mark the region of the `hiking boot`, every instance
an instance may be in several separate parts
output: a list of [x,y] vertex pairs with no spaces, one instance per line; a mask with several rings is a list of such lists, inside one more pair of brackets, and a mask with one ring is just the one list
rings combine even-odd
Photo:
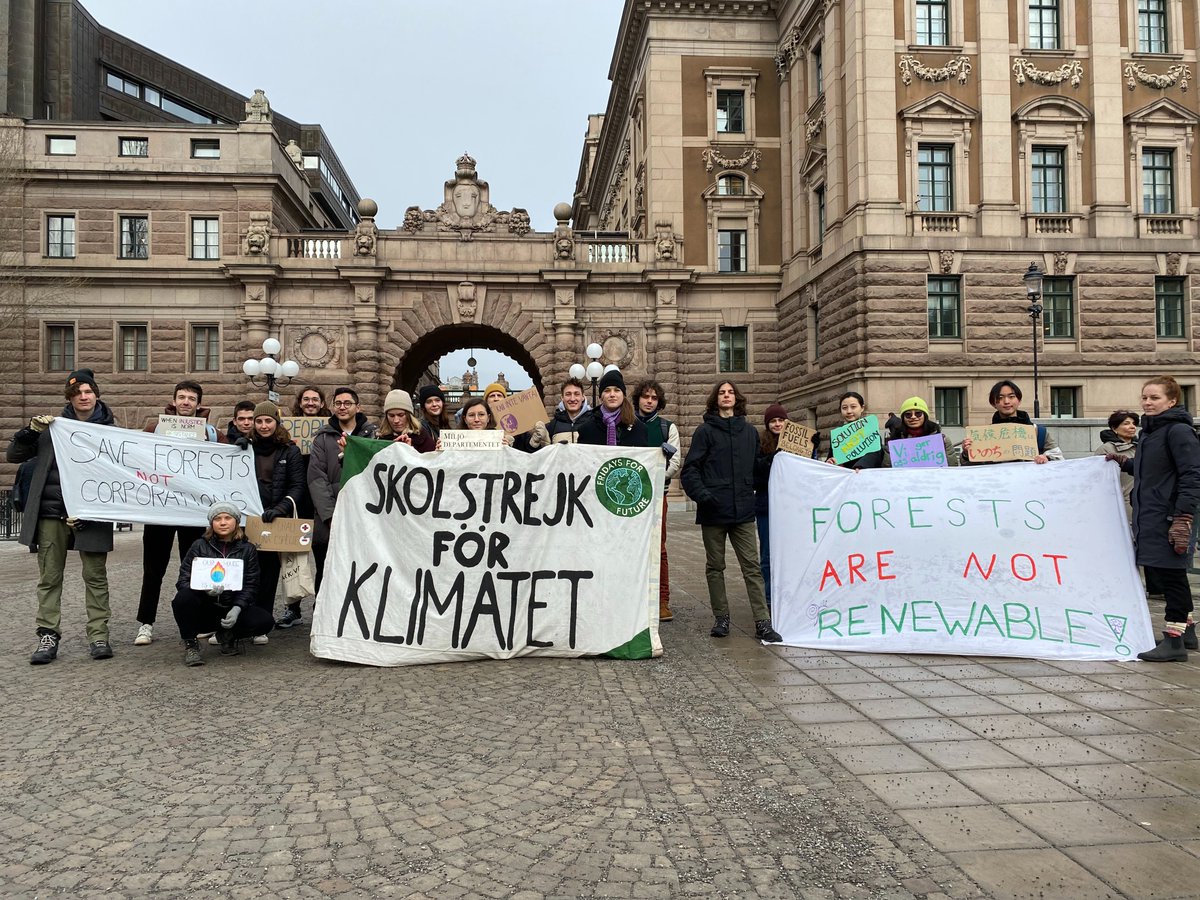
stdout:
[[1167,632],[1163,632],[1163,640],[1152,650],[1137,654],[1140,660],[1154,662],[1186,662],[1188,658],[1187,650],[1183,647],[1183,635],[1173,635]]
[[1187,650],[1195,651],[1200,649],[1200,644],[1197,639],[1195,622],[1188,622],[1185,630],[1182,636],[1183,640],[1183,647]]
[[109,659],[113,658],[113,651],[110,644],[107,640],[98,640],[89,643],[89,652],[92,659],[97,660]]
[[198,640],[192,639],[185,642],[185,655],[184,662],[186,666],[191,667],[200,666],[205,664]]
[[710,632],[710,636],[719,638],[723,638],[728,636],[730,632],[730,617],[726,615],[715,617],[715,623]]
[[151,644],[153,635],[153,624],[141,624],[133,643],[136,646],[143,646]]
[[671,621],[673,618],[673,613],[669,607],[669,601],[662,600],[664,601],[660,601],[660,621]]
[[276,628],[287,629],[302,624],[303,620],[300,610],[287,607],[280,617],[275,623]]
[[782,641],[781,635],[773,629],[770,619],[764,620],[756,621],[755,626],[755,637],[761,641],[771,643],[777,643]]
[[38,645],[31,657],[30,664],[35,665],[48,664],[56,658],[60,639],[58,635],[53,633],[44,633],[39,636]]
[[236,639],[231,629],[220,629],[215,636],[219,644],[221,655],[230,656],[239,655],[241,652],[241,644],[240,640]]

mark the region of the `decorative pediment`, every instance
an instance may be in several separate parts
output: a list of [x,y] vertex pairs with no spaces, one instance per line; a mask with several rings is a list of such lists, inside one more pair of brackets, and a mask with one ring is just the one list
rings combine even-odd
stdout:
[[1129,114],[1125,118],[1126,123],[1173,125],[1193,125],[1200,122],[1200,117],[1194,112],[1168,98],[1161,98]]
[[826,164],[827,153],[825,145],[814,145],[808,149],[799,167],[799,171],[804,180],[811,181],[812,175],[823,170]]
[[976,119],[979,115],[978,111],[942,92],[939,92],[922,99],[900,111],[899,116],[903,119],[938,119],[954,121],[968,121]]
[[1084,123],[1092,120],[1091,112],[1081,103],[1068,97],[1049,95],[1043,95],[1023,104],[1013,115],[1014,121],[1041,121],[1057,123]]

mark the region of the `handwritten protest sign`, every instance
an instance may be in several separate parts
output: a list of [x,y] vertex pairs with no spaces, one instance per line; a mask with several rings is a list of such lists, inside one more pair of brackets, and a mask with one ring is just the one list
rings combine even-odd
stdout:
[[830,437],[833,460],[840,465],[860,459],[868,454],[882,449],[882,438],[877,417],[873,415],[869,415],[832,430]]
[[966,437],[971,440],[971,446],[968,452],[968,459],[972,462],[998,462],[1018,460],[1032,460],[1038,455],[1036,426],[1020,424],[993,424],[985,426],[970,426],[966,428]]
[[921,437],[892,440],[887,443],[892,468],[940,468],[948,466],[945,447],[945,441],[941,433]]
[[1116,467],[1095,456],[1048,466],[987,466],[979,468],[866,470],[856,473],[783,455],[774,462],[770,479],[772,608],[774,625],[790,645],[852,651],[1009,656],[1054,659],[1129,659],[1155,645],[1129,533]]
[[199,417],[189,417],[165,414],[160,414],[158,418],[158,425],[155,433],[160,436],[202,440],[206,439],[207,420]]
[[281,517],[274,518],[271,523],[264,523],[258,515],[248,516],[245,528],[247,539],[260,550],[287,553],[308,552],[312,551],[312,542],[314,521],[310,519],[287,518]]
[[439,436],[442,450],[500,450],[503,446],[503,432],[493,429],[476,431],[447,429],[442,431]]
[[814,448],[813,439],[816,434],[815,430],[795,422],[787,421],[779,436],[778,449],[807,458],[812,458]]
[[328,418],[316,417],[286,416],[279,419],[280,424],[287,429],[292,438],[293,443],[297,445],[303,455],[309,455],[313,440],[320,428],[328,422]]
[[77,421],[59,416],[51,423],[51,432],[67,513],[83,520],[207,526],[206,509],[217,501],[231,501],[246,514],[258,514],[262,510],[252,453],[231,445],[177,438]]
[[195,590],[207,591],[216,589],[234,591],[241,590],[243,582],[243,560],[235,558],[196,558],[191,562],[190,587]]
[[659,448],[617,448],[563,445],[551,454],[420,454],[407,445],[349,438],[345,454],[342,485],[311,634],[311,651],[318,657],[385,666],[532,655],[570,657],[589,655],[644,658],[662,654],[658,633],[658,581],[664,469]]
[[538,421],[546,421],[547,417],[545,408],[536,388],[530,388],[502,399],[493,401],[489,404],[496,422],[505,432],[514,435],[523,433],[532,429]]

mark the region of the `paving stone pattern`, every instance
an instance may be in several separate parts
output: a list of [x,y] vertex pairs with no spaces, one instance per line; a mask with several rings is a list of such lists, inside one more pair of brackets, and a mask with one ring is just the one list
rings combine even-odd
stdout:
[[317,661],[307,653],[307,626],[272,634],[270,644],[227,659],[206,645],[206,666],[186,670],[165,594],[154,644],[133,648],[141,534],[121,534],[109,567],[114,596],[113,661],[88,660],[77,559],[69,562],[63,648],[55,664],[32,668],[35,560],[14,544],[0,545],[0,734],[0,895],[7,897],[674,897],[899,898],[1200,897],[1200,667],[828,653],[756,644],[740,580],[730,572],[735,631],[725,642],[711,639],[699,533],[681,509],[670,514],[675,621],[663,625],[665,656],[650,662],[529,660],[375,669]]

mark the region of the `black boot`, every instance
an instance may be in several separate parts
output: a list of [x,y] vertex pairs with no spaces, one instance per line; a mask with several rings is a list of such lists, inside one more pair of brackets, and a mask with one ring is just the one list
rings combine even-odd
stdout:
[[780,634],[773,629],[771,621],[768,619],[755,622],[755,636],[761,641],[771,643],[781,642],[782,638]]
[[1200,650],[1200,644],[1197,639],[1195,622],[1188,622],[1185,630],[1183,634],[1183,645],[1186,650]]
[[1152,650],[1138,654],[1139,660],[1154,662],[1183,662],[1188,660],[1187,650],[1184,648],[1182,635],[1172,635],[1167,632],[1163,632],[1163,640]]
[[714,625],[709,635],[713,637],[723,638],[728,636],[730,632],[730,617],[727,615],[716,617]]

